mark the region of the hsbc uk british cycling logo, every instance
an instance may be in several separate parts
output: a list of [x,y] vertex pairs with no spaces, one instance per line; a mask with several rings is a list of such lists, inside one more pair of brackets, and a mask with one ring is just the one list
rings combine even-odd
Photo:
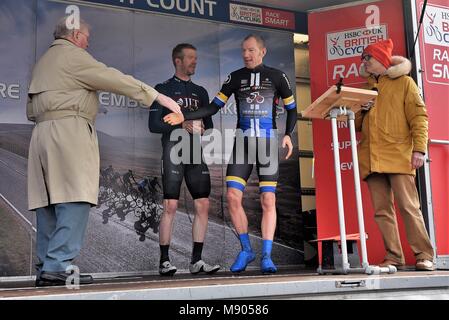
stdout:
[[387,37],[387,25],[380,25],[373,28],[361,28],[328,33],[326,36],[327,55],[328,61],[346,58],[357,57],[361,55],[365,47],[372,43],[378,42],[380,40],[385,40]]
[[426,9],[424,21],[424,37],[425,43],[430,44],[449,47],[449,13],[447,8],[428,5]]

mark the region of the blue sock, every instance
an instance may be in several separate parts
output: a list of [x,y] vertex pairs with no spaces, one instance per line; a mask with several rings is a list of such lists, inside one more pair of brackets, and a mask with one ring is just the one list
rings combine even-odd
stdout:
[[252,252],[252,250],[248,233],[243,233],[245,234],[240,234],[239,237],[242,249],[242,251]]
[[274,273],[278,270],[277,269],[275,265],[271,259],[271,254],[273,241],[271,240],[263,240],[262,254],[261,265],[261,269],[262,273]]
[[272,240],[263,240],[262,254],[262,258],[265,257],[271,257],[272,246],[273,242]]

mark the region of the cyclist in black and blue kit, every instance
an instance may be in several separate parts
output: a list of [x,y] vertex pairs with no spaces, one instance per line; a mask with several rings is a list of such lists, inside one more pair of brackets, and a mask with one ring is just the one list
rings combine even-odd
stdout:
[[[203,272],[210,274],[219,270],[220,266],[207,264],[201,259],[203,244],[207,228],[208,220],[210,185],[210,177],[208,167],[204,161],[201,148],[195,148],[194,145],[201,146],[201,135],[205,130],[213,128],[213,123],[211,117],[207,116],[200,120],[187,121],[178,126],[172,126],[165,123],[162,119],[167,113],[161,105],[154,103],[150,108],[149,126],[150,132],[163,134],[161,139],[163,148],[162,161],[162,175],[164,199],[164,210],[160,221],[159,232],[160,249],[161,253],[159,271],[160,275],[173,275],[177,269],[170,261],[168,254],[174,218],[176,213],[182,181],[185,180],[188,189],[194,201],[195,215],[192,228],[193,246],[192,257],[189,269],[192,274]],[[196,48],[190,44],[178,44],[173,50],[172,57],[176,71],[174,76],[163,83],[156,86],[157,90],[170,97],[181,106],[181,111],[186,114],[205,107],[209,106],[209,99],[207,91],[202,87],[195,84],[190,80],[195,71],[197,61]],[[169,138],[175,129],[186,129],[180,133],[188,137],[189,159],[185,160],[180,153],[180,159],[172,159],[171,154],[173,147],[181,140],[173,141]]]
[[290,156],[293,149],[290,136],[294,129],[296,122],[296,105],[289,80],[283,71],[268,67],[263,64],[263,59],[266,53],[266,49],[263,39],[257,35],[248,35],[242,43],[242,56],[245,67],[230,74],[209,107],[183,116],[176,115],[172,113],[163,119],[168,123],[174,125],[183,121],[182,117],[188,120],[212,115],[225,105],[231,95],[235,96],[238,117],[237,126],[237,133],[233,153],[227,168],[226,180],[227,186],[227,198],[230,215],[235,228],[238,233],[242,248],[234,263],[230,268],[232,272],[240,272],[246,269],[247,265],[255,259],[255,254],[251,247],[248,232],[248,222],[242,203],[244,188],[253,168],[255,161],[259,179],[259,189],[263,215],[261,224],[263,241],[261,263],[261,269],[263,273],[275,273],[277,269],[271,258],[271,251],[276,225],[275,195],[278,177],[278,154],[276,120],[276,112],[277,100],[281,98],[287,113],[286,131],[282,143],[283,148],[288,147],[287,160]]

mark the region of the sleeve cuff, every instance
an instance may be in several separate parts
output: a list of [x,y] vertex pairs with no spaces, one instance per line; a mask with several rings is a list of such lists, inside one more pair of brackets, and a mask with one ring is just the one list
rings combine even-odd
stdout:
[[147,100],[146,104],[150,107],[157,98],[159,94],[159,92],[150,86],[143,83],[142,83],[141,87],[143,91],[145,91],[147,97],[146,100]]

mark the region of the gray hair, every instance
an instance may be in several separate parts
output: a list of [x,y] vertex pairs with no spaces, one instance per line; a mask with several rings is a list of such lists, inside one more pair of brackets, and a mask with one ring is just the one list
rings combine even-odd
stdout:
[[[55,39],[66,38],[71,35],[73,30],[68,28],[67,25],[67,19],[71,17],[69,16],[65,16],[61,18],[60,18],[55,28],[53,35]],[[80,19],[80,29],[83,27],[87,29],[91,28],[90,27],[83,19]]]

